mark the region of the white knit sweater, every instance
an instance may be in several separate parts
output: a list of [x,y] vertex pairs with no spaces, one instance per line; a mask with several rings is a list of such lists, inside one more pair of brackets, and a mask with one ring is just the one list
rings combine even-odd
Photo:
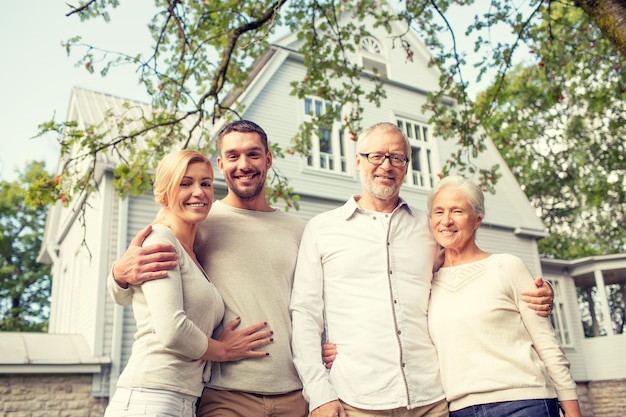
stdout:
[[533,277],[520,259],[508,254],[494,254],[485,259],[462,265],[442,268],[434,275],[429,310],[429,330],[438,352],[443,386],[452,411],[474,405],[495,402],[541,398],[576,399],[576,386],[569,372],[569,363],[560,347],[549,319],[540,317],[521,300],[521,291],[534,289]]

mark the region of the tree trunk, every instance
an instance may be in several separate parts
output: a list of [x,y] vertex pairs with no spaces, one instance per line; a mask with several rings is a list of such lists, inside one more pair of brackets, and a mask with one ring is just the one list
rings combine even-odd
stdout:
[[575,4],[583,10],[586,14],[590,16],[602,32],[615,46],[622,56],[626,59],[626,2],[623,0],[575,0]]

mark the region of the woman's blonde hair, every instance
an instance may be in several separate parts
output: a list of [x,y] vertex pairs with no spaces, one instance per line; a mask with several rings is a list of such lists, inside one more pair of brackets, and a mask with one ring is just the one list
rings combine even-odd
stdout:
[[155,200],[161,207],[155,221],[157,223],[161,221],[164,215],[164,211],[174,199],[175,194],[188,167],[192,163],[205,163],[213,173],[213,168],[209,158],[200,152],[186,149],[185,150],[175,151],[170,153],[163,158],[158,165],[156,171],[153,186],[153,193]]

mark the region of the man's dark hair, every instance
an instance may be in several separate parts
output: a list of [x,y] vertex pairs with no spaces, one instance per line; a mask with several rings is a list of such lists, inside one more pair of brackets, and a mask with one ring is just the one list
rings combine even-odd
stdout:
[[232,122],[224,126],[219,133],[217,139],[218,149],[221,153],[221,146],[222,138],[227,134],[232,132],[249,133],[257,133],[259,136],[262,142],[266,152],[269,150],[267,136],[264,130],[260,126],[253,122],[249,120],[237,120],[239,121]]

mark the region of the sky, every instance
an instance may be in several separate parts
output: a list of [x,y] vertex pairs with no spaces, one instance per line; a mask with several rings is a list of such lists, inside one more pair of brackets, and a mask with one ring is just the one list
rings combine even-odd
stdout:
[[[121,52],[134,52],[150,48],[151,40],[146,26],[153,11],[153,0],[135,0],[127,2],[111,15],[112,22],[107,24],[100,20],[81,23],[77,16],[64,16],[69,10],[65,0],[20,0],[12,2],[3,2],[0,15],[0,81],[3,85],[0,104],[0,180],[12,181],[17,178],[17,170],[23,171],[29,161],[44,160],[48,171],[55,172],[58,165],[60,150],[56,135],[32,139],[38,133],[38,125],[53,118],[58,122],[66,120],[72,86],[80,87],[142,101],[149,101],[138,81],[133,67],[112,69],[106,77],[89,73],[83,68],[75,67],[83,51],[77,50],[68,57],[62,42],[76,35],[83,36],[83,42],[120,51],[120,45],[129,48]],[[78,4],[78,0],[67,0],[67,3]]]

